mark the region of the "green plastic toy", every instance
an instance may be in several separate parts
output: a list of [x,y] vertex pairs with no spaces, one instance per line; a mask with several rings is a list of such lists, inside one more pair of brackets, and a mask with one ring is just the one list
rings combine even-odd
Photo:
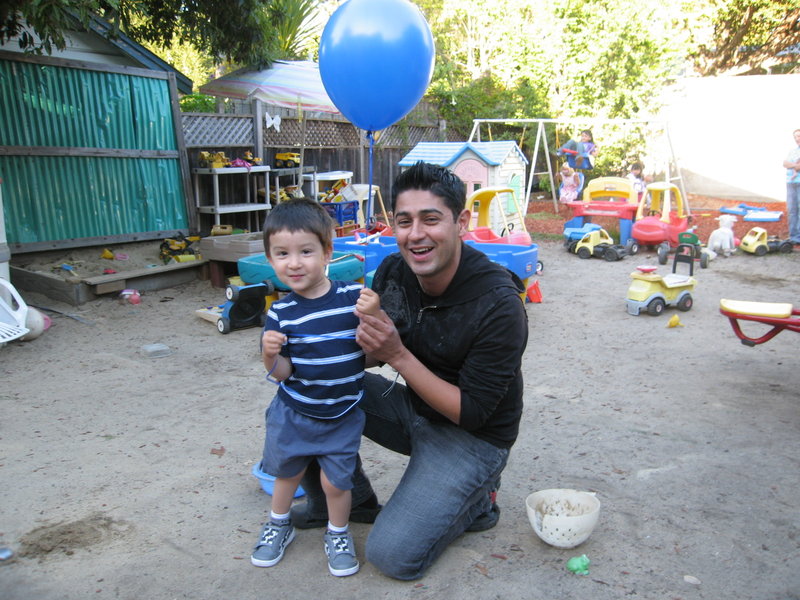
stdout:
[[589,575],[589,569],[590,559],[585,554],[583,555],[574,557],[569,559],[566,566],[569,571],[579,575]]

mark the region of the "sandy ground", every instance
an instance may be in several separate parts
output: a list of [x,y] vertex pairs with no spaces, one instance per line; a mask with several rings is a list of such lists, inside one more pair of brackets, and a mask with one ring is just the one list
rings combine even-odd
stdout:
[[[720,258],[696,273],[695,305],[690,312],[633,317],[624,311],[630,272],[639,264],[658,264],[652,252],[612,263],[568,255],[557,241],[540,244],[542,303],[528,304],[530,340],[524,361],[526,403],[520,437],[512,453],[499,496],[503,516],[497,528],[460,537],[419,582],[388,580],[367,562],[356,576],[338,579],[327,573],[320,531],[301,531],[278,567],[257,569],[247,559],[270,502],[249,471],[262,452],[263,412],[273,392],[257,356],[257,329],[238,330],[223,336],[193,310],[224,301],[222,291],[203,281],[144,295],[140,305],[121,304],[110,295],[77,308],[27,293],[26,302],[68,313],[51,313],[54,325],[37,340],[10,343],[0,351],[0,546],[10,546],[17,555],[0,566],[0,595],[5,599],[196,599],[285,597],[352,598],[670,599],[800,599],[800,515],[796,496],[800,479],[800,376],[797,335],[789,331],[754,349],[741,345],[717,307],[720,297],[767,301],[797,301],[800,296],[800,254]],[[595,491],[602,504],[600,522],[586,544],[568,551],[548,546],[533,534],[523,503],[530,492],[556,486]],[[381,498],[389,497],[407,461],[365,441],[362,451],[367,470]],[[585,553],[591,559],[590,574],[580,577],[564,568],[568,558]],[[164,358],[147,358],[140,348],[153,343],[167,344],[173,352]],[[369,525],[354,524],[355,543],[361,551]],[[673,314],[679,314],[683,327],[666,327]]]

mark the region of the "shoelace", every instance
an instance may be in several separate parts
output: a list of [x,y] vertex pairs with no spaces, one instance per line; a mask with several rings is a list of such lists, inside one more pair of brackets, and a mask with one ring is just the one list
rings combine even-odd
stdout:
[[336,553],[349,553],[349,547],[348,536],[343,535],[341,536],[332,536],[332,544]]
[[261,545],[268,545],[272,543],[277,537],[280,531],[280,527],[271,525],[266,527],[263,533],[261,541]]

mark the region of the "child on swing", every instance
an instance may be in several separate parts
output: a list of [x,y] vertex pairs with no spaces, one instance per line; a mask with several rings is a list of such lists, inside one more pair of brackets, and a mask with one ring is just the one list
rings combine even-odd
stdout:
[[559,200],[563,203],[577,201],[580,184],[580,175],[572,169],[566,162],[562,167],[557,177],[560,182],[559,191]]

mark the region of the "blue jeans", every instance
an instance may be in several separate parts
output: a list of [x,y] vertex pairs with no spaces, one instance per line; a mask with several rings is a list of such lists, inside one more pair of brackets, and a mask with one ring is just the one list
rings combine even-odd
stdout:
[[[449,423],[433,423],[416,414],[409,400],[405,386],[397,384],[388,392],[392,382],[378,375],[367,373],[365,379],[365,396],[360,405],[366,416],[364,435],[387,448],[411,457],[399,483],[375,521],[366,541],[366,558],[387,576],[408,581],[419,578],[452,541],[462,534],[477,516],[491,508],[489,493],[496,488],[501,473],[506,464],[509,452],[477,438],[461,428]],[[363,487],[365,476],[358,470],[353,481],[356,488]],[[358,495],[354,489],[354,500]]]
[[792,242],[796,243],[800,243],[800,183],[787,183],[787,205],[789,228],[789,237]]

